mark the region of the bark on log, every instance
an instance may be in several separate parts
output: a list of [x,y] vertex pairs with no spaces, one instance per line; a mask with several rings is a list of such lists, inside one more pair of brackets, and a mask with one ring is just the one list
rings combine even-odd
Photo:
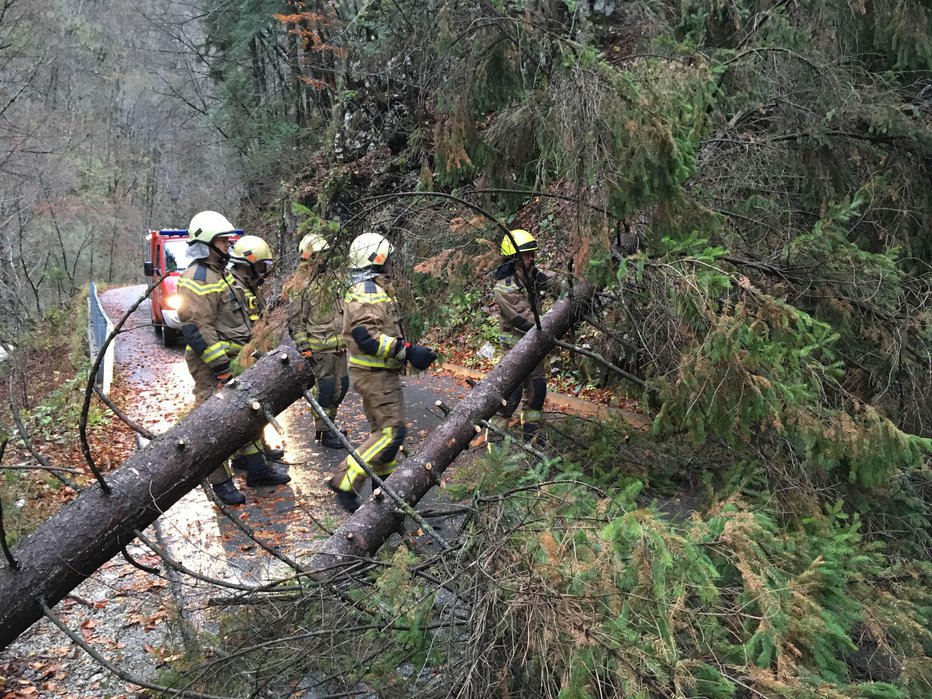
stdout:
[[313,375],[309,365],[293,348],[281,347],[259,360],[256,365],[104,478],[114,491],[106,496],[95,483],[12,550],[20,570],[0,569],[0,649],[5,647],[43,615],[37,601],[41,598],[52,607],[134,538],[134,530],[142,530],[193,488],[266,423],[264,408],[274,416],[298,399]]
[[[503,359],[450,413],[448,417],[426,437],[417,453],[401,462],[401,466],[386,480],[386,484],[413,506],[439,481],[444,471],[476,434],[474,426],[481,420],[490,418],[501,406],[503,399],[519,386],[533,369],[555,346],[554,340],[563,336],[582,316],[592,297],[592,287],[577,285],[571,299],[560,299],[549,313],[541,318],[541,329],[532,329]],[[402,525],[403,515],[388,497],[368,499],[327,541],[319,553],[312,557],[309,568],[319,571],[335,569],[358,562],[360,556],[370,556]]]

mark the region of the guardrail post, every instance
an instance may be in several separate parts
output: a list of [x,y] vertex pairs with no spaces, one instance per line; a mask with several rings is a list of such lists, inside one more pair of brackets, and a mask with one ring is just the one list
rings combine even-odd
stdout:
[[[93,362],[106,339],[113,330],[114,325],[103,309],[94,283],[90,281],[88,297],[88,339],[90,356]],[[112,381],[114,361],[114,340],[108,347],[95,378],[95,382],[103,395],[109,395],[110,386]]]

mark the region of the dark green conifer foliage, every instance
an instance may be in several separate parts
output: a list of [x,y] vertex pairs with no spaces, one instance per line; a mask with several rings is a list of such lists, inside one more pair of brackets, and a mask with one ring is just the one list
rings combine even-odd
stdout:
[[[487,204],[503,221],[533,228],[553,262],[602,285],[595,315],[601,352],[645,382],[640,397],[654,427],[630,446],[608,428],[559,462],[527,463],[513,453],[493,451],[474,484],[469,533],[454,560],[420,562],[468,603],[467,633],[433,636],[423,602],[432,593],[407,555],[398,555],[373,584],[379,603],[409,623],[403,633],[379,635],[396,655],[444,665],[462,696],[631,697],[922,697],[931,695],[930,464],[932,421],[930,280],[932,215],[932,36],[927,3],[883,1],[642,0],[636,3],[398,2],[369,5],[359,24],[376,33],[349,58],[348,80],[410,97],[411,136],[395,164],[408,160],[422,190],[467,192],[470,186],[541,190],[569,203],[546,220],[534,196],[489,197]],[[397,218],[395,232],[425,257],[456,245],[472,252],[493,226],[446,224],[475,214],[418,201],[421,210]],[[651,501],[672,494],[695,496],[694,512],[669,516]],[[630,231],[641,243],[632,255],[610,249],[621,231]],[[464,283],[448,286],[468,299]]]

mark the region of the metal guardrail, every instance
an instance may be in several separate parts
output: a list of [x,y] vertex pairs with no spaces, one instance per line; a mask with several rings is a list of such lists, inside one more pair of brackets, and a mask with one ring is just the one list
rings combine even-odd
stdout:
[[[88,304],[88,337],[90,356],[93,363],[106,339],[114,329],[114,325],[104,311],[98,295],[95,285],[92,281],[89,285]],[[107,349],[102,362],[95,378],[96,385],[104,395],[108,395],[113,377],[114,357],[114,348],[115,342],[111,342]]]

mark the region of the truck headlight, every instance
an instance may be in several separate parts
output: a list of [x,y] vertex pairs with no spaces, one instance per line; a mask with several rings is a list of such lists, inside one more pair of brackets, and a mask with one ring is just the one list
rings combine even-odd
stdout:
[[181,303],[181,298],[179,294],[172,294],[165,299],[165,306],[170,309],[176,310],[180,307]]

